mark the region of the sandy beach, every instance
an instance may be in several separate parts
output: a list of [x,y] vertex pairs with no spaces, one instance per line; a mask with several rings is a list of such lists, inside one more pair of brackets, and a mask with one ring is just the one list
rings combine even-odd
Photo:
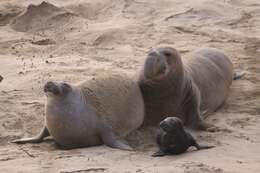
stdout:
[[[87,173],[91,172],[132,173],[255,173],[260,173],[260,0],[254,0],[160,0],[49,0],[44,2],[40,0],[0,0],[0,74],[3,78],[0,87],[0,172],[19,173]],[[90,78],[105,70],[123,73],[133,77],[137,76],[148,51],[152,48],[166,45],[174,47],[183,55],[202,47],[214,47],[225,51],[232,61],[236,70],[245,71],[246,75],[241,79],[233,82],[228,100],[222,108],[208,117],[206,121],[228,130],[213,133],[209,132],[191,131],[200,143],[215,145],[213,149],[198,151],[191,150],[183,155],[154,158],[150,155],[157,150],[149,129],[139,130],[127,138],[135,149],[133,152],[116,150],[105,146],[101,146],[69,150],[61,150],[56,148],[53,141],[49,139],[45,143],[18,145],[9,142],[14,139],[36,135],[43,125],[45,96],[43,90],[44,83],[51,80],[77,83]]]

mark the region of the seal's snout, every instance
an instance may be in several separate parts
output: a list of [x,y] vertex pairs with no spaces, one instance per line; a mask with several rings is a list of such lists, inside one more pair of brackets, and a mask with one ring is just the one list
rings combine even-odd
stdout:
[[52,91],[50,90],[56,85],[54,83],[50,81],[51,82],[47,82],[44,87],[44,92]]
[[166,64],[164,63],[160,63],[158,66],[156,73],[157,74],[164,74],[165,73],[167,68],[166,69]]
[[144,72],[146,77],[149,78],[156,78],[161,76],[165,74],[167,70],[167,64],[165,58],[156,52],[150,52],[147,57],[145,64],[145,70]]
[[53,82],[49,81],[51,82],[47,82],[44,87],[44,91],[45,93],[49,92],[54,94],[57,95],[61,92],[59,92],[59,87]]
[[168,126],[166,121],[164,120],[160,122],[159,127],[164,130],[167,130]]
[[162,120],[159,124],[159,127],[163,128],[162,127],[164,126],[165,122],[163,121]]

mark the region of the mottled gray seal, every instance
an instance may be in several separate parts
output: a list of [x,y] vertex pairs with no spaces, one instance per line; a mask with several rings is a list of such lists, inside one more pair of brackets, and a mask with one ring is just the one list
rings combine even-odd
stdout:
[[139,79],[139,84],[144,98],[145,106],[145,116],[144,125],[156,125],[168,116],[178,116],[183,121],[185,125],[195,129],[206,130],[216,130],[213,126],[204,122],[201,117],[213,112],[223,104],[228,95],[233,76],[233,65],[227,56],[217,49],[211,48],[206,48],[190,53],[187,57],[182,58],[176,49],[169,47],[162,47],[150,51],[147,57]]
[[188,150],[188,148],[192,146],[196,147],[197,150],[213,148],[215,146],[203,146],[199,145],[190,133],[184,129],[182,121],[179,118],[175,117],[167,117],[167,118],[160,122],[160,130],[157,136],[157,142],[159,149],[159,151],[155,153],[151,156],[156,157],[167,155],[174,155],[183,153]]
[[45,108],[45,125],[40,134],[35,137],[19,139],[14,141],[16,143],[37,143],[43,141],[44,138],[50,135],[53,137],[56,143],[67,149],[81,147],[85,147],[99,145],[103,143],[109,147],[130,150],[131,148],[122,138],[142,125],[144,117],[144,104],[140,89],[137,83],[133,81],[129,78],[123,75],[108,75],[100,75],[92,79],[78,85],[74,86],[64,83],[48,82],[44,87],[44,91],[47,96],[47,100]]

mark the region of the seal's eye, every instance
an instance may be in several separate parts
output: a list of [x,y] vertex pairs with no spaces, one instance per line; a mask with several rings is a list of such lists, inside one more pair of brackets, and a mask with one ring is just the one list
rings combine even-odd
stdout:
[[73,89],[71,87],[70,85],[66,83],[62,83],[62,89],[65,94],[66,94]]
[[167,57],[170,57],[172,55],[171,52],[166,51],[162,53],[164,54],[163,55]]
[[62,86],[65,87],[70,88],[70,85],[66,83],[62,83]]

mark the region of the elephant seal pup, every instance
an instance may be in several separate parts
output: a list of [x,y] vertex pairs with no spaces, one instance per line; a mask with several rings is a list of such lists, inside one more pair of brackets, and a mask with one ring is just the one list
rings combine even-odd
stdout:
[[233,74],[233,65],[227,56],[217,49],[211,48],[206,48],[193,52],[186,57],[182,59],[179,53],[176,49],[169,47],[161,47],[150,51],[147,57],[139,79],[139,84],[144,98],[145,106],[145,116],[144,125],[155,125],[170,115],[173,116],[177,116],[183,121],[185,126],[188,126],[194,129],[213,131],[217,130],[218,128],[204,122],[201,118],[213,112],[222,105],[228,96],[229,88],[232,82]]
[[189,147],[193,146],[197,148],[197,150],[213,148],[215,146],[200,146],[192,136],[191,134],[184,129],[182,122],[179,118],[175,117],[167,117],[166,119],[161,122],[160,123],[160,131],[158,135],[157,136],[157,143],[159,147],[159,151],[155,153],[151,156],[156,157],[167,155],[174,155],[184,153]]
[[76,86],[74,86],[64,83],[49,82],[43,87],[47,97],[47,101],[45,107],[45,125],[40,134],[35,137],[19,139],[14,141],[16,143],[37,143],[42,142],[44,138],[50,135],[54,138],[55,142],[64,148],[69,149],[73,148],[93,146],[97,145],[104,144],[113,148],[117,148],[125,150],[131,150],[132,148],[122,140],[122,138],[142,125],[144,117],[144,105],[140,89],[137,83],[125,76],[121,75],[101,75]]

